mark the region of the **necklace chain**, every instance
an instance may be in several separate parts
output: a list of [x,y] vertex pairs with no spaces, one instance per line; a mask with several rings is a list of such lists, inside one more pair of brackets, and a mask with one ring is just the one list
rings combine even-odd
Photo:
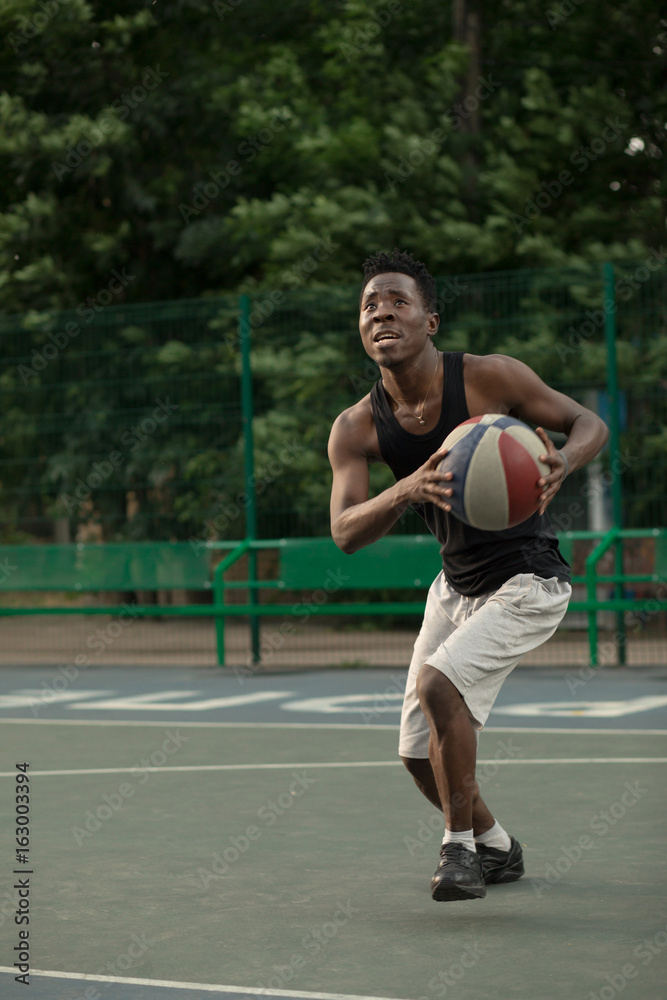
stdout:
[[414,416],[422,426],[426,422],[423,417],[425,407],[435,375],[437,371],[439,363],[439,353],[436,349],[436,364],[423,401],[421,405],[421,409],[419,414],[412,411],[405,405],[405,401],[398,397],[394,397],[386,387],[386,386],[383,380],[382,383],[385,390],[392,400],[396,403],[401,403],[410,415]]

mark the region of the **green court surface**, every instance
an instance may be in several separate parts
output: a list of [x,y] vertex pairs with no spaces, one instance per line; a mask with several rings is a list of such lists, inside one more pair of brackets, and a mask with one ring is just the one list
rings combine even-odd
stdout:
[[[482,792],[503,825],[523,843],[527,874],[519,883],[490,887],[484,901],[434,903],[429,886],[441,839],[441,819],[422,798],[396,756],[396,728],[199,724],[23,722],[6,720],[1,724],[3,802],[13,801],[13,764],[29,761],[31,797],[30,902],[31,985],[53,983],[51,997],[83,1000],[94,976],[100,998],[120,997],[122,979],[135,982],[123,996],[199,997],[193,983],[228,988],[218,992],[305,996],[321,994],[435,1000],[592,1000],[664,1000],[667,975],[667,911],[664,903],[667,742],[660,732],[489,730],[481,735],[478,770]],[[13,814],[5,807],[2,833],[3,996],[31,996],[10,975],[13,941]],[[71,973],[73,979],[39,977],[40,971]]]

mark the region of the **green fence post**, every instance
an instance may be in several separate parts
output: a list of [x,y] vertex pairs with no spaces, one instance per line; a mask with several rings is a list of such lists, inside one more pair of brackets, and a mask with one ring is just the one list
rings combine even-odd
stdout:
[[[620,463],[617,472],[614,466],[615,460],[621,455],[620,438],[620,418],[616,340],[616,307],[614,269],[612,263],[605,263],[603,267],[607,384],[609,402],[612,506],[614,526],[623,529],[622,490]],[[625,618],[623,611],[618,611],[616,617],[616,635],[618,639],[618,665],[626,665],[626,645]],[[615,575],[623,576],[623,541],[619,538],[615,544]],[[619,581],[614,584],[615,597],[619,599],[623,597],[623,583]]]
[[[224,572],[240,558],[248,549],[250,544],[249,540],[245,539],[233,548],[231,552],[219,562],[214,571],[213,586],[214,604],[222,606],[225,602],[225,593]],[[221,615],[215,616],[218,666],[225,666],[225,617]],[[209,543],[213,548],[216,543]]]
[[[254,466],[253,415],[253,394],[251,360],[250,319],[250,301],[248,295],[240,295],[239,330],[242,366],[241,394],[242,400],[242,415],[244,442],[245,490],[247,498],[246,509],[246,538],[251,541],[257,540],[257,520]],[[260,662],[260,624],[257,615],[250,615],[250,624],[252,659],[253,665]],[[251,548],[248,554],[249,568],[248,578],[251,583],[257,580],[257,552]],[[250,604],[259,603],[258,589],[249,587]]]
[[[588,603],[597,602],[597,565],[599,561],[613,544],[618,544],[619,527],[614,526],[605,534],[585,560],[585,574]],[[589,621],[589,650],[590,662],[592,666],[598,666],[598,644],[597,611],[593,609],[588,611]]]

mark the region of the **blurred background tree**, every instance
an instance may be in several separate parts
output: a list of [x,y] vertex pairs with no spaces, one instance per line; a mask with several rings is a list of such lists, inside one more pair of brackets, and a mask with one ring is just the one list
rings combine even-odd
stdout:
[[[276,515],[259,526],[265,534],[325,532],[328,472],[324,449],[328,427],[338,410],[366,393],[376,376],[367,366],[356,336],[355,301],[362,260],[375,249],[401,246],[425,261],[436,276],[496,273],[506,290],[515,269],[555,267],[572,271],[560,303],[541,294],[539,282],[482,304],[481,287],[443,301],[440,347],[514,353],[554,383],[604,386],[605,355],[598,336],[568,351],[568,323],[601,304],[597,264],[631,260],[664,263],[667,23],[660,3],[643,0],[538,3],[534,0],[284,0],[153,0],[0,0],[0,318],[7,326],[1,384],[6,413],[0,443],[6,536],[21,530],[51,538],[55,521],[97,520],[104,538],[186,537],[203,529],[243,488],[235,295],[251,293],[256,401],[256,466],[266,468],[277,438],[303,446],[279,480],[264,478],[262,503]],[[650,330],[639,316],[620,325],[622,379],[643,382],[652,455],[664,446],[664,423],[651,400],[667,374],[666,321],[655,307]],[[106,490],[97,489],[71,513],[63,499],[119,446],[123,456]],[[131,448],[121,444],[163,393],[179,404],[167,424]],[[55,310],[65,309],[79,329],[53,361],[41,362],[61,329]],[[651,516],[663,487],[649,475],[632,510],[636,521]],[[180,314],[142,314],[141,303],[189,301]],[[195,322],[195,303],[228,295],[227,305]],[[243,534],[242,516],[222,529],[232,538]]]
[[0,63],[0,311],[73,307],[107,285],[112,269],[125,267],[132,280],[123,292],[127,302],[191,297],[279,282],[326,237],[341,245],[317,270],[315,281],[331,283],[357,280],[360,260],[374,247],[408,246],[441,274],[643,256],[664,241],[667,25],[661,3],[642,0],[555,3],[411,0],[289,0],[277,6],[264,0],[154,0],[115,0],[0,0],[3,57]]

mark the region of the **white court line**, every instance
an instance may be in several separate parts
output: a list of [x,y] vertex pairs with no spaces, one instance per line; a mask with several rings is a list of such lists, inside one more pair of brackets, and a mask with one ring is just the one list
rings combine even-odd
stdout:
[[0,718],[0,723],[6,723],[48,725],[130,726],[155,726],[159,727],[174,726],[197,728],[265,728],[288,729],[314,729],[318,728],[366,730],[370,728],[375,729],[399,731],[399,724],[379,724],[373,725],[366,723],[350,724],[318,723],[266,723],[214,721],[193,722],[192,720],[143,720],[73,719]]
[[[399,998],[392,998],[332,993],[293,991],[285,990],[196,983],[122,977],[116,977],[31,969],[30,975],[82,981],[149,986],[176,989],[187,989],[215,993],[238,993],[251,995],[274,996],[297,998],[304,998],[304,1000],[399,1000]],[[0,972],[15,973],[13,968],[0,966]]]
[[[110,720],[10,718],[0,718],[0,724],[34,725],[103,726],[155,727],[176,726],[194,728],[234,728],[295,729],[324,729],[370,731],[381,730],[398,732],[399,724],[381,724],[359,723],[355,724],[313,723],[267,723],[212,721],[172,720]],[[483,733],[522,733],[580,735],[667,735],[667,729],[631,729],[540,727],[490,727],[483,728]]]
[[[131,774],[139,772],[155,773],[166,772],[242,771],[293,769],[299,768],[303,769],[349,767],[371,767],[398,766],[403,763],[399,760],[390,761],[342,762],[324,762],[318,763],[302,762],[282,763],[193,765],[145,767],[137,765],[132,767],[114,768],[102,768],[80,769],[29,771],[30,776],[56,776],[106,774]],[[16,772],[0,772],[0,777],[15,776]]]
[[[337,762],[308,762],[240,764],[189,765],[148,767],[138,766],[118,768],[103,768],[48,770],[30,770],[30,776],[64,776],[110,774],[133,774],[139,771],[143,773],[241,771],[293,769],[362,768],[403,766],[401,760],[385,761]],[[477,765],[501,765],[586,764],[667,763],[667,757],[582,757],[580,758],[531,758],[498,760],[494,759],[479,759]],[[15,771],[0,772],[0,777],[15,777]]]
[[613,729],[603,728],[595,729],[591,728],[539,727],[485,727],[481,732],[488,733],[501,733],[505,732],[547,734],[552,733],[570,735],[588,734],[595,735],[667,735],[667,729]]

